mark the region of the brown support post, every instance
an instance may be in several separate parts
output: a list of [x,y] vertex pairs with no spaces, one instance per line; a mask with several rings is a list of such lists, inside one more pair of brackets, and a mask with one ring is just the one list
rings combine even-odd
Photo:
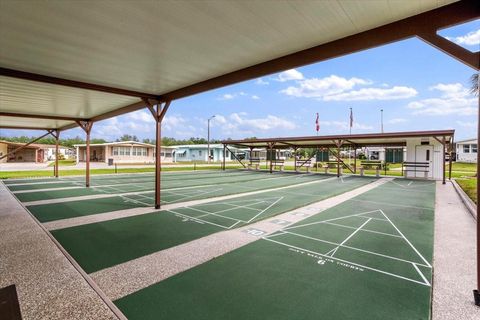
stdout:
[[442,147],[443,145],[442,151],[443,149],[442,156],[443,169],[442,172],[442,184],[446,184],[446,172],[445,174],[446,166],[445,156],[446,152],[446,142],[445,135],[442,139]]
[[269,144],[270,156],[270,173],[273,173],[273,160],[272,162],[273,158],[272,160],[273,156],[273,144]]
[[297,169],[297,147],[294,147],[294,170],[296,173]]
[[343,142],[342,140],[337,140],[339,141],[334,141],[337,147],[337,177],[340,177],[340,147],[342,146]]
[[226,159],[226,146],[224,143],[223,148],[223,171],[225,171]]
[[86,183],[86,187],[90,187],[90,135],[93,124],[93,122],[91,121],[77,121],[77,124],[85,131],[86,135]]
[[[160,209],[161,203],[161,121],[158,119],[156,119],[156,140],[155,147],[156,145],[155,154],[155,209]],[[160,108],[160,104],[157,104],[157,110],[161,109]]]
[[357,149],[355,145],[354,150],[354,174],[358,173],[357,172]]
[[[476,214],[477,218],[476,221],[476,237],[477,259],[477,284],[476,288],[473,292],[474,294],[475,304],[480,307],[480,206],[477,205]],[[477,93],[478,106],[477,115],[477,153],[478,151],[478,143],[480,140],[480,94]],[[477,189],[477,199],[480,199],[480,179],[479,175],[480,171],[480,163],[477,156],[477,181],[476,185]]]
[[[452,160],[453,144],[453,138],[452,136],[449,146],[449,179],[451,182],[452,165]],[[478,146],[477,147],[478,149]]]
[[86,187],[89,187],[90,185],[90,130],[86,131]]
[[59,130],[54,130],[54,134],[52,131],[52,135],[54,136],[55,140],[55,165],[54,174],[55,178],[58,178],[59,176],[59,164],[58,160],[59,156],[59,137],[60,133]]
[[156,101],[156,107],[147,99],[143,99],[143,100],[154,118],[156,125],[155,160],[155,209],[160,209],[161,205],[161,124],[164,117],[170,105],[171,101],[167,101],[163,106],[161,101]]

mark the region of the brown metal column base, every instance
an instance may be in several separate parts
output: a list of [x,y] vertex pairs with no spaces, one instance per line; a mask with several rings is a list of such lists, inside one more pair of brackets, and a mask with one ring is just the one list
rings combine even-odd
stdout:
[[475,305],[480,307],[480,294],[479,290],[475,290],[477,289],[473,290],[474,299],[475,303]]

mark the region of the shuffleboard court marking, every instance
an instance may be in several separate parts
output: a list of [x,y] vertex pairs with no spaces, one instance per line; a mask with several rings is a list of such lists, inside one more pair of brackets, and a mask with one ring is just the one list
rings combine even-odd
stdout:
[[351,201],[359,202],[368,203],[385,206],[391,206],[407,208],[417,209],[434,211],[434,209],[432,208],[416,206],[404,205],[390,203],[384,202],[375,201],[367,200],[351,199]]
[[[378,231],[371,230],[363,228],[362,231],[369,232],[373,233],[380,234],[393,237],[402,238],[401,236],[387,233]],[[352,229],[356,229],[356,228],[339,224],[334,223],[330,222],[324,222],[324,224],[327,224],[336,226],[344,228]]]
[[[242,231],[248,228],[253,228],[266,231],[268,235],[280,230],[285,227],[272,222],[272,220],[284,220],[290,223],[301,222],[305,217],[298,215],[293,217],[292,212],[306,211],[316,214],[375,188],[387,182],[389,178],[383,178],[346,192],[308,205],[304,207],[284,212],[276,216],[262,220],[255,221],[250,225],[243,226],[229,230],[225,230],[224,226],[219,226],[222,230],[201,238],[124,262],[90,274],[104,291],[112,300],[116,300],[206,262],[232,251],[254,241],[262,241],[262,237],[256,237]],[[171,265],[172,261],[178,268],[164,268],[161,266]],[[180,208],[184,206],[173,207],[167,205],[163,208],[170,209]],[[89,219],[91,223],[95,217],[90,216],[82,219]],[[57,221],[55,229],[62,228],[66,225],[59,226]],[[141,277],[142,281],[135,281]],[[191,255],[191,251],[197,254]]]
[[360,264],[345,260],[337,258],[338,257],[331,257],[321,253],[306,249],[291,245],[271,239],[271,237],[265,237],[261,239],[263,239],[281,245],[298,250],[307,252],[321,256],[339,261],[348,264],[354,265],[358,267],[377,272],[405,280],[426,286],[430,286],[430,285],[423,282],[405,277],[378,269],[366,266]]
[[[200,221],[204,223],[208,223],[219,226],[218,224],[212,223],[209,220],[201,219],[210,216],[214,216],[234,221],[234,223],[228,226],[221,226],[225,229],[230,229],[239,224],[240,223],[248,224],[270,209],[285,197],[281,197],[268,198],[260,199],[252,199],[248,201],[251,203],[245,204],[244,200],[229,201],[212,203],[205,204],[202,206],[215,206],[222,205],[233,206],[233,207],[216,211],[209,211],[194,207],[185,206],[181,209],[185,209],[190,210],[197,212],[204,213],[203,215],[197,216],[191,216],[186,213],[181,213],[177,211],[173,210],[166,210],[177,215],[181,215],[182,218],[186,217],[190,217],[196,221]],[[221,213],[231,212],[239,209],[248,209],[257,212],[257,214],[248,220],[233,218],[226,215],[222,215]],[[263,209],[254,208],[250,207],[256,205],[264,203],[270,203],[267,207]],[[235,205],[239,202],[245,205]],[[271,202],[272,199],[275,199],[275,201]]]
[[[165,190],[164,193],[177,195],[181,197],[172,201],[164,200],[161,201],[165,203],[179,202],[192,198],[217,192],[223,190],[223,188],[218,188],[211,190],[201,190],[203,188],[199,188],[200,190],[194,190],[194,192],[190,194],[181,193],[175,192],[171,190]],[[152,199],[153,201],[153,196]]]
[[428,183],[423,182],[421,183],[414,183],[417,181],[410,181],[406,184],[402,184],[394,180],[392,180],[391,183],[401,187],[401,188],[406,189],[420,189],[425,187],[426,186],[434,185],[435,184],[434,182]]
[[[420,266],[432,269],[431,265],[418,250],[389,218],[381,208],[375,210],[319,221],[283,228],[277,233],[263,237],[262,239],[270,241],[289,247],[317,254],[321,256],[339,260],[340,261],[385,274],[431,287],[430,283],[418,267]],[[421,263],[401,258],[346,245],[346,244],[353,236],[359,232],[372,232],[372,231],[365,228],[371,220],[376,219],[368,215],[376,212],[383,215],[386,219],[378,219],[386,222],[394,228],[398,235],[391,234],[374,231],[373,232],[390,236],[394,236],[403,239],[408,246],[412,249],[416,256],[420,258],[424,263]],[[404,262],[412,265],[414,269],[420,276],[423,282],[390,272],[367,266],[351,261],[340,259],[334,256],[340,247],[373,255],[391,260]],[[341,227],[346,227],[350,229],[354,229],[354,232],[349,235],[343,241],[339,243],[306,235],[301,233],[300,228],[312,226],[319,224],[335,225]],[[296,246],[277,240],[272,240],[271,238],[280,236],[285,234],[295,236],[314,241],[334,245],[334,248],[325,253],[321,253]],[[360,226],[356,228],[333,223],[330,221],[338,221],[344,219],[352,218],[353,217],[358,217],[366,219]],[[296,232],[289,231],[296,228]]]

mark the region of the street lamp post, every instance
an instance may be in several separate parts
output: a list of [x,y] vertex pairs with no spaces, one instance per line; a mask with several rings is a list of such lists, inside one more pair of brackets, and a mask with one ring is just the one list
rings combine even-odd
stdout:
[[384,133],[383,118],[383,109],[379,110],[381,111],[381,133]]
[[207,159],[209,165],[210,163],[210,121],[217,116],[214,115],[210,117],[207,122]]

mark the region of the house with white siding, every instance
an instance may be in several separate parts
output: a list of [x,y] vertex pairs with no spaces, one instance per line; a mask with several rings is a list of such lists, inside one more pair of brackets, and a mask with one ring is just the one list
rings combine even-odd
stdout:
[[469,140],[464,140],[456,142],[456,161],[461,162],[477,163],[477,157],[478,143],[477,139],[467,139]]
[[[90,144],[90,161],[95,162],[104,162],[110,165],[117,164],[155,164],[155,145],[133,141],[122,141],[120,142],[114,142],[94,144]],[[173,153],[175,148],[161,146],[161,162],[173,162]],[[75,145],[77,157],[77,163],[86,161],[86,144]]]

